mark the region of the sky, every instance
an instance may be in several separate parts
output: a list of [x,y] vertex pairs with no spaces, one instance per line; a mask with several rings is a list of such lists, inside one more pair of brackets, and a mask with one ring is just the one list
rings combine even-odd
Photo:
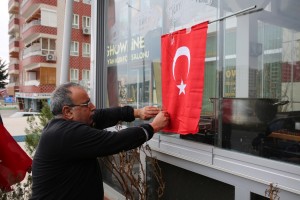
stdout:
[[0,0],[0,14],[1,12],[0,21],[0,42],[1,46],[0,51],[0,58],[2,58],[8,65],[9,61],[9,45],[8,26],[9,21],[8,6],[8,1],[10,0]]

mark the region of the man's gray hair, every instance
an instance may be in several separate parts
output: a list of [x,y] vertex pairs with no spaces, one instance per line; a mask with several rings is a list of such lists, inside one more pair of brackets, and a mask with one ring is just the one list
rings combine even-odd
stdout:
[[70,90],[71,87],[79,87],[83,89],[84,89],[80,84],[71,82],[67,82],[67,83],[62,84],[56,88],[53,92],[51,96],[50,105],[50,109],[53,115],[56,116],[61,115],[62,113],[63,106],[68,105],[72,105],[73,103],[72,99],[71,98],[71,94],[72,92]]

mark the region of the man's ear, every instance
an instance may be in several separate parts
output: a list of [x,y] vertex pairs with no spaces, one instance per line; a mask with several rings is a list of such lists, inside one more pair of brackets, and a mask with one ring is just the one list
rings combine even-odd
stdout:
[[73,119],[73,113],[72,108],[68,106],[64,106],[62,110],[62,113],[65,119],[69,120]]

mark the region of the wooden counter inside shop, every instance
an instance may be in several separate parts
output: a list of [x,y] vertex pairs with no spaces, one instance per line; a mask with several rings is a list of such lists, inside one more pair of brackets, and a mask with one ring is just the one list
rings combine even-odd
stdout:
[[294,132],[283,130],[279,130],[281,131],[276,131],[271,133],[269,136],[270,137],[280,139],[294,141],[300,142],[300,131],[296,132],[292,131]]

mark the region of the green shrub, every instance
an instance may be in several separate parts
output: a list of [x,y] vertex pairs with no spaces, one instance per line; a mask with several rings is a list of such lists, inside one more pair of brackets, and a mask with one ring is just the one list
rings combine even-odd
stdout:
[[43,106],[41,110],[41,114],[37,116],[30,116],[27,118],[27,122],[29,126],[29,128],[26,128],[25,131],[26,135],[25,140],[25,146],[26,150],[30,153],[31,156],[33,154],[37,146],[43,129],[48,122],[50,120],[53,118],[53,114],[51,113],[50,108],[46,101],[44,101],[42,102]]

